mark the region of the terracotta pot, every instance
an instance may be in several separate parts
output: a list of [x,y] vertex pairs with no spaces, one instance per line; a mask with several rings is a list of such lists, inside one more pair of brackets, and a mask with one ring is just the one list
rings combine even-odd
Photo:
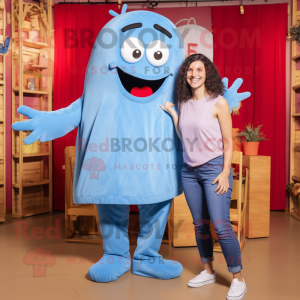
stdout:
[[243,144],[244,148],[244,155],[253,156],[258,155],[258,151],[259,145],[260,142],[249,142],[245,141]]
[[234,128],[232,129],[233,139],[233,151],[243,151],[241,150],[242,148],[242,147],[241,143],[239,143],[236,137],[236,136],[240,130],[238,129],[240,128]]

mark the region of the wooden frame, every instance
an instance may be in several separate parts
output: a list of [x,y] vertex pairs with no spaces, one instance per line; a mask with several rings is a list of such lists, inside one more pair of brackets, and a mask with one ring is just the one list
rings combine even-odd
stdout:
[[[17,113],[17,108],[24,104],[38,110],[48,111],[52,111],[52,78],[42,70],[48,70],[51,61],[52,53],[50,45],[47,44],[51,35],[52,11],[52,0],[48,0],[44,6],[44,0],[40,0],[40,5],[28,3],[22,0],[11,0],[11,7],[12,47],[12,123],[28,119],[22,115]],[[42,143],[38,141],[34,143],[33,147],[22,144],[27,132],[12,130],[12,216],[15,218],[21,218],[42,213],[52,212],[53,208],[52,189],[52,142],[46,142]],[[38,90],[31,90],[24,86],[24,80],[28,71],[34,79],[36,75],[44,83],[37,82]],[[42,57],[40,49],[44,49],[45,56],[48,60],[48,65],[33,64],[28,58],[33,53],[37,54],[35,58],[41,60]],[[41,42],[35,40],[29,41],[24,36],[34,31],[38,33],[41,39],[45,39]],[[48,88],[42,89],[43,84]],[[34,19],[34,23],[30,21],[32,17]]]
[[[291,113],[290,136],[290,182],[300,183],[300,160],[297,158],[300,158],[300,127],[299,129],[300,121],[300,106],[298,112],[296,109],[297,101],[296,94],[300,94],[300,70],[297,70],[297,63],[300,64],[300,48],[296,41],[292,41],[292,76],[291,80],[292,84],[291,89]],[[297,0],[293,0],[293,9],[292,24],[297,25],[300,20],[300,11],[297,11]],[[300,220],[300,214],[297,214],[294,207],[291,196],[289,198],[289,213],[294,217]]]
[[[5,115],[6,108],[5,104],[6,100],[5,81],[5,55],[1,55],[0,58],[0,222],[5,222],[6,212],[6,173],[6,156],[5,158],[6,152],[5,123],[5,119],[6,113]],[[5,4],[4,0],[0,0],[0,29],[2,29],[3,33],[0,39],[0,42],[4,44],[5,39],[6,23],[6,17]]]

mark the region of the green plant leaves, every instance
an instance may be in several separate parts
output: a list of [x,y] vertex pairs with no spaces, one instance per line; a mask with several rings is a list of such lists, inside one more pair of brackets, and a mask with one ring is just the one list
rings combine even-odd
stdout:
[[292,40],[294,40],[298,42],[299,44],[300,42],[300,25],[299,23],[296,25],[292,26],[289,30],[290,35]]
[[[237,140],[241,143],[242,142],[245,140],[245,141],[250,142],[254,142],[263,141],[267,140],[262,132],[260,132],[260,130],[263,125],[260,125],[255,128],[252,127],[254,126],[249,124],[245,126],[245,130],[236,135]],[[245,137],[245,139],[242,138]]]

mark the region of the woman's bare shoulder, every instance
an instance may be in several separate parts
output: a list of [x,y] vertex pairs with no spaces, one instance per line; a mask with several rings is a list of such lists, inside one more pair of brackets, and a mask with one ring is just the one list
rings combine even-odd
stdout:
[[227,101],[227,100],[222,96],[217,97],[219,98],[216,103],[216,106],[220,108],[224,108],[229,107],[229,105]]

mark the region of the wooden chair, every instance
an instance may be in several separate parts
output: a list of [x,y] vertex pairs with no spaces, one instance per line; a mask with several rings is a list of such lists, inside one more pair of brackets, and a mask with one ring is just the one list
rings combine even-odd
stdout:
[[98,243],[102,244],[102,239],[99,227],[98,212],[95,204],[82,204],[78,205],[73,203],[73,179],[75,160],[75,146],[70,146],[65,148],[65,164],[62,169],[65,169],[65,227],[66,240],[69,242],[83,242]]
[[[245,243],[246,233],[246,215],[248,207],[248,198],[249,175],[249,171],[246,167],[246,177],[245,184],[244,195],[242,195],[243,190],[242,185],[243,160],[243,156],[242,152],[238,151],[234,151],[233,154],[232,164],[236,164],[239,165],[239,180],[233,179],[233,185],[231,199],[231,207],[235,207],[230,209],[230,219],[232,226],[233,230],[236,234],[242,251],[244,247]],[[211,225],[214,244],[214,251],[218,252],[222,252],[221,248],[215,233]],[[243,204],[242,199],[244,199]]]

